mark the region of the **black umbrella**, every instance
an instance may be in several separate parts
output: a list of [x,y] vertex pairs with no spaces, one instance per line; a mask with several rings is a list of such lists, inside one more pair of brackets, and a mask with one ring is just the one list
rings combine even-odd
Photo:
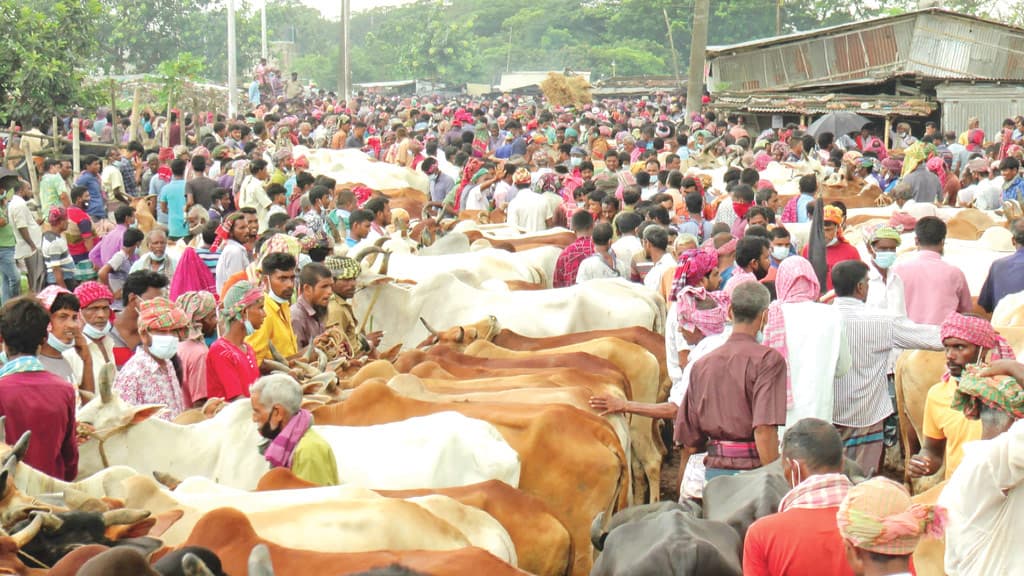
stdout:
[[5,191],[15,186],[20,179],[19,173],[0,166],[0,191]]
[[820,133],[829,132],[836,136],[858,131],[865,125],[870,123],[869,119],[855,113],[846,111],[839,111],[827,114],[814,122],[809,126],[806,132],[811,135],[817,137]]

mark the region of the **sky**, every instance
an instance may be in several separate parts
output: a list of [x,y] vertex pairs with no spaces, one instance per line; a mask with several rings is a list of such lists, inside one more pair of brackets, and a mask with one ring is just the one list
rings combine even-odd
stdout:
[[[303,4],[319,9],[327,18],[336,19],[339,17],[341,0],[302,0]],[[397,5],[407,3],[412,0],[351,0],[351,11],[356,12],[371,9],[376,7]]]

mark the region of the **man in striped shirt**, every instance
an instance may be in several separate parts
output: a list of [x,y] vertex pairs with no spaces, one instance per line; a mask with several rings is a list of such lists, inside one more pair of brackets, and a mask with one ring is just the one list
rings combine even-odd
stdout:
[[837,297],[834,304],[841,311],[847,340],[853,352],[851,369],[843,376],[835,379],[833,422],[838,428],[843,439],[847,457],[856,460],[868,478],[879,471],[884,450],[883,439],[883,422],[894,410],[888,394],[887,377],[888,358],[893,349],[914,349],[943,350],[939,327],[914,323],[908,319],[887,311],[866,307],[869,283],[867,265],[859,260],[848,260],[836,264],[832,271],[833,286]]

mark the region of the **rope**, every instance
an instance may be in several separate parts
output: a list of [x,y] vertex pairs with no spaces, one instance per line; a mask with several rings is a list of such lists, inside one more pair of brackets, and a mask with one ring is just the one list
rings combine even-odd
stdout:
[[30,561],[38,565],[40,568],[48,570],[52,568],[30,554],[23,550],[19,549],[18,554],[25,557]]
[[364,328],[378,300],[383,286],[379,284],[376,288],[368,308],[362,320],[357,327],[356,334],[362,334]]
[[123,431],[131,426],[133,421],[110,428],[102,432],[94,430],[87,433],[87,438],[96,438],[98,445],[98,449],[104,469],[110,466],[105,449],[105,442],[110,439],[114,435]]

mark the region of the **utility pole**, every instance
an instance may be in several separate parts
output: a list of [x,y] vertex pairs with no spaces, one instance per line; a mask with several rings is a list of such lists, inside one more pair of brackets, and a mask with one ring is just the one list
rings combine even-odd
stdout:
[[347,101],[351,94],[351,88],[350,81],[351,77],[349,53],[349,31],[350,9],[350,0],[341,0],[341,5],[339,29],[339,43],[338,86],[339,98],[343,98]]
[[261,57],[264,59],[268,59],[267,27],[267,0],[263,0],[261,11]]
[[663,13],[667,30],[667,34],[672,55],[674,68],[675,80],[677,86],[681,85],[681,79],[678,54],[674,45],[674,39],[672,33],[670,21],[667,13],[667,9],[663,8]]
[[510,72],[511,56],[512,45],[513,39],[513,30],[510,25],[509,35],[509,39],[507,49],[506,72]]
[[782,15],[782,8],[783,0],[777,0],[776,5],[776,25],[775,32],[776,36],[781,35]]
[[708,36],[709,0],[696,0],[695,5],[691,41],[687,88],[686,108],[687,112],[687,121],[689,121],[693,114],[700,112],[703,93],[705,54]]
[[235,0],[227,0],[227,16],[228,20],[227,27],[228,55],[228,113],[229,117],[233,117],[237,112],[237,69],[236,54],[235,19]]

